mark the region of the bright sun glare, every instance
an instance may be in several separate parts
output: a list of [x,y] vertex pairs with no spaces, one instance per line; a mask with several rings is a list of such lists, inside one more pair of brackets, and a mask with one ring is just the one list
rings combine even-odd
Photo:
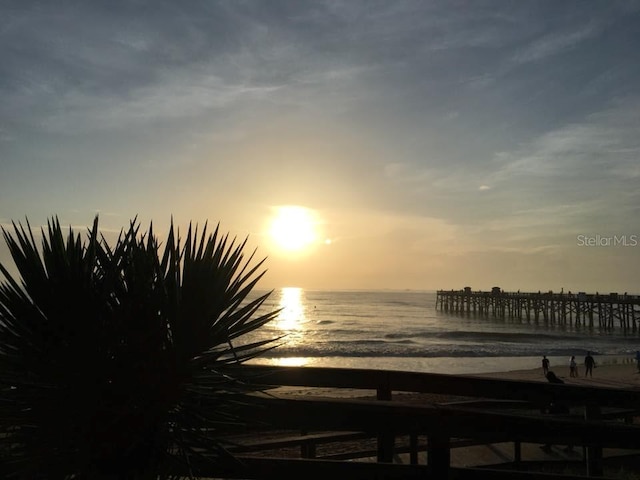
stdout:
[[270,225],[270,235],[272,239],[279,248],[288,252],[298,252],[302,251],[316,241],[318,234],[316,230],[316,224],[314,216],[310,210],[303,207],[295,206],[283,206],[278,208],[276,215]]

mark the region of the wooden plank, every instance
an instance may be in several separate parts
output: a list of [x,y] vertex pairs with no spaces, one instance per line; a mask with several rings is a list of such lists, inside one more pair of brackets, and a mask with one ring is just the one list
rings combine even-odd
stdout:
[[[329,478],[369,479],[404,480],[418,480],[442,478],[433,475],[431,467],[424,465],[394,464],[384,464],[361,462],[347,462],[327,460],[238,457],[238,464],[217,465],[200,461],[194,461],[193,473],[200,476],[221,477],[232,479],[287,480],[291,479],[322,480]],[[478,480],[488,478],[499,480],[584,480],[585,476],[549,474],[531,472],[477,468],[450,468],[448,478],[454,480]],[[174,473],[183,475],[187,472],[177,469]]]
[[249,441],[231,438],[225,440],[233,445],[227,449],[235,453],[244,453],[283,448],[299,446],[310,444],[316,445],[320,444],[350,441],[371,438],[371,434],[365,434],[361,432],[323,432],[323,433],[303,435],[298,435],[278,437],[265,440],[257,440]]

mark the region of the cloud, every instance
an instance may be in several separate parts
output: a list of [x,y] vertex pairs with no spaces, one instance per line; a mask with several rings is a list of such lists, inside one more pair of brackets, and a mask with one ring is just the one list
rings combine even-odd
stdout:
[[571,31],[554,32],[535,39],[525,47],[515,53],[511,60],[514,64],[521,64],[539,61],[551,56],[566,52],[576,48],[583,42],[597,35],[601,32],[601,28],[593,22],[588,25]]
[[235,106],[240,102],[247,102],[265,98],[278,90],[280,86],[266,86],[235,84],[229,84],[209,72],[189,72],[188,75],[169,75],[153,85],[144,86],[130,92],[126,97],[101,97],[91,96],[81,93],[69,95],[60,102],[60,107],[42,120],[42,125],[48,130],[62,132],[76,132],[97,129],[124,129],[135,126],[142,126],[164,121],[196,118],[206,113]]
[[548,132],[512,151],[497,153],[494,158],[495,171],[486,177],[486,184],[495,186],[494,200],[504,204],[503,210],[487,220],[488,228],[511,232],[522,240],[538,231],[576,231],[587,227],[619,230],[625,228],[640,230],[640,222],[637,217],[638,203],[635,184],[639,175],[638,164],[640,118],[639,99],[629,98],[624,101],[617,102],[607,109],[587,116],[582,120]]
[[583,121],[570,124],[548,132],[542,135],[516,151],[497,153],[493,161],[502,165],[493,178],[497,181],[510,181],[515,177],[524,176],[530,179],[541,177],[558,181],[566,181],[567,177],[575,179],[595,179],[630,171],[632,175],[624,174],[625,178],[632,177],[637,161],[637,153],[640,149],[640,139],[636,133],[640,127],[640,98],[628,98],[615,104],[606,110],[589,115]]

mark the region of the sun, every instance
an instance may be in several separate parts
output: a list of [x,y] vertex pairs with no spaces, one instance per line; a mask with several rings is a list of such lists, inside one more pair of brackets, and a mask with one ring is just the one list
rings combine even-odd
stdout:
[[315,243],[318,237],[317,224],[314,213],[310,210],[306,208],[298,206],[281,206],[277,208],[275,216],[270,223],[269,232],[270,237],[277,247],[286,252],[302,252]]

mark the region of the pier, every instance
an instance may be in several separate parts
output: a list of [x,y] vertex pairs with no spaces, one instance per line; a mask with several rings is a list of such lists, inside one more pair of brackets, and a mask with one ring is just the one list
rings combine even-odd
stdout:
[[570,293],[539,292],[535,293],[506,292],[495,286],[491,291],[474,291],[468,286],[461,290],[437,290],[436,308],[444,312],[507,319],[507,318],[552,325],[597,327],[607,330],[619,328],[625,331],[637,331],[640,323],[640,296],[614,293],[604,294]]

